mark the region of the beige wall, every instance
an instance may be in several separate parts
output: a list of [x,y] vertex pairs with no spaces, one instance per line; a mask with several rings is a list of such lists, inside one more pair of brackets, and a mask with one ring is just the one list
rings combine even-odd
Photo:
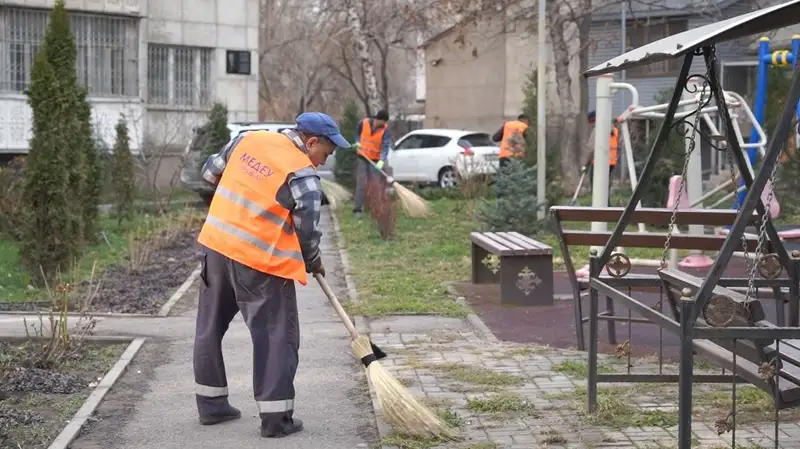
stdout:
[[[517,116],[521,111],[524,96],[522,90],[529,72],[537,67],[537,30],[526,30],[522,23],[503,34],[500,18],[485,20],[477,25],[471,24],[462,25],[464,31],[454,30],[428,43],[425,49],[426,107],[426,127],[443,127],[468,128],[493,133],[504,120]],[[560,114],[560,102],[554,101],[557,97],[555,73],[550,65],[553,58],[549,37],[546,43],[548,116]],[[573,81],[579,79],[579,64],[577,56],[569,63]],[[572,82],[572,95],[575,101],[579,100],[580,91],[578,82]],[[577,55],[578,45],[575,39],[566,39],[571,47],[571,54]],[[464,43],[458,43],[457,38],[463,33]],[[437,66],[431,64],[441,58]],[[475,58],[473,50],[478,50]]]
[[425,127],[465,128],[489,132],[499,125],[498,119],[503,115],[506,61],[505,48],[505,39],[501,31],[499,20],[486,20],[463,31],[463,42],[458,39],[461,34],[458,30],[444,35],[428,45],[425,52],[426,96]]

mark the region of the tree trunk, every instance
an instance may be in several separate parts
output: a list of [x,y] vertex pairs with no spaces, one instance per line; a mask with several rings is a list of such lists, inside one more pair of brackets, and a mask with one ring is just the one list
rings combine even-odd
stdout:
[[568,44],[565,39],[565,23],[560,13],[560,2],[548,2],[547,6],[550,26],[549,33],[552,42],[557,93],[558,100],[561,105],[561,122],[557,129],[563,130],[559,133],[558,139],[561,150],[561,166],[564,186],[567,192],[576,189],[580,168],[580,131],[574,132],[568,130],[579,130],[579,123],[580,105],[572,96],[572,81],[569,69],[571,57]]
[[363,29],[359,13],[353,1],[349,1],[347,7],[348,21],[348,25],[353,37],[353,43],[357,56],[361,63],[363,78],[365,81],[365,93],[368,100],[369,109],[366,114],[371,115],[375,113],[381,108],[381,103],[376,74],[369,50],[369,44],[366,34]]

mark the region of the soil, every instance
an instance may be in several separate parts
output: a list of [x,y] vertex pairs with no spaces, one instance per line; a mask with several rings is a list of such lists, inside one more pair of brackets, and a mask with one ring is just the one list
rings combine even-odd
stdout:
[[41,362],[40,357],[44,342],[34,340],[21,343],[0,341],[0,448],[18,448],[35,449],[46,448],[80,407],[93,388],[117,360],[125,348],[125,344],[95,344],[83,343],[63,359],[48,363]]
[[[171,231],[172,235],[164,239],[165,243],[152,251],[140,269],[132,270],[127,260],[109,265],[103,272],[99,289],[89,305],[88,311],[95,312],[150,314],[156,314],[173,293],[196,268],[199,262],[199,249],[196,240],[199,229]],[[48,301],[31,301],[29,302],[0,302],[0,311],[29,311],[50,310],[52,304]],[[88,297],[88,291],[94,288],[85,280],[76,291],[70,308],[77,311],[84,308],[82,298]]]
[[[469,282],[457,282],[453,286],[458,294],[462,296],[474,311],[500,340],[522,343],[535,343],[560,348],[577,348],[577,342],[573,300],[556,300],[552,306],[538,306],[534,307],[510,306],[501,305],[499,285],[491,284],[476,285]],[[677,359],[679,341],[677,336],[652,324],[616,322],[616,343],[609,343],[607,323],[600,321],[598,347],[602,353],[616,354],[618,345],[629,339],[631,356],[651,356],[663,350],[662,355],[667,359]],[[573,294],[566,272],[554,272],[554,292],[556,296]],[[642,303],[658,308],[660,294],[658,290],[645,292],[634,291],[629,294]],[[725,277],[746,277],[744,262],[734,259],[725,272]],[[774,300],[762,300],[767,319],[773,321],[776,313]],[[701,278],[705,276],[705,270],[683,270]],[[637,268],[632,272],[655,274],[655,269]],[[582,304],[583,315],[588,317],[588,300],[584,297]],[[626,310],[617,304],[615,314],[619,316],[628,315]],[[588,338],[588,324],[584,324],[585,338]],[[662,310],[669,316],[665,300]],[[602,311],[606,307],[601,297],[600,306]]]

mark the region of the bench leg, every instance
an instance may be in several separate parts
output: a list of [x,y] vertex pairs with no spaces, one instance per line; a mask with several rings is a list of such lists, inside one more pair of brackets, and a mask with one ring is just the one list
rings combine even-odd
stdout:
[[535,256],[506,256],[501,258],[500,281],[501,287],[501,302],[504,304],[520,306],[548,306],[553,305],[553,271],[551,255],[539,255]]
[[477,245],[472,244],[471,248],[472,266],[472,284],[491,284],[500,282],[500,261],[499,257],[494,255]]

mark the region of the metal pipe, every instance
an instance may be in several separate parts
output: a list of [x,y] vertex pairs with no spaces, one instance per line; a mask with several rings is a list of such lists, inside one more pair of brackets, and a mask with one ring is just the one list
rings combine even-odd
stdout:
[[694,365],[693,358],[693,327],[692,310],[694,302],[690,295],[690,291],[685,291],[686,295],[681,295],[680,308],[680,352],[679,375],[678,449],[691,449],[692,431],[692,381]]
[[[547,66],[546,59],[546,15],[545,0],[539,0],[538,5],[538,39],[537,62],[537,178],[537,203],[544,204],[546,196],[546,100],[547,96],[546,81],[546,70]],[[546,211],[544,207],[539,207],[537,213],[539,220],[544,220]]]

